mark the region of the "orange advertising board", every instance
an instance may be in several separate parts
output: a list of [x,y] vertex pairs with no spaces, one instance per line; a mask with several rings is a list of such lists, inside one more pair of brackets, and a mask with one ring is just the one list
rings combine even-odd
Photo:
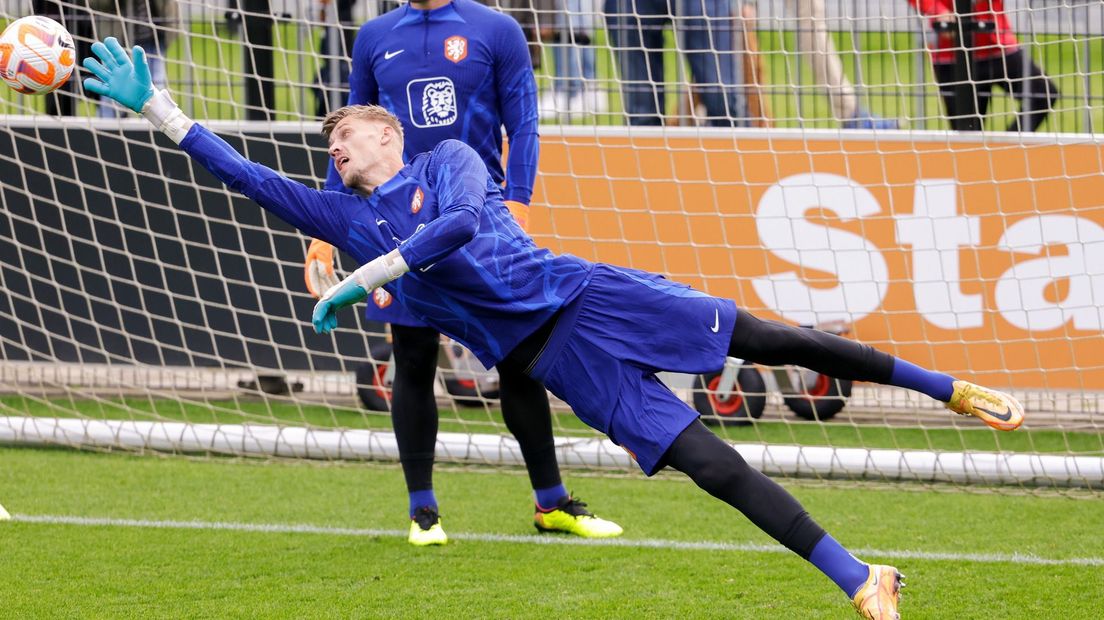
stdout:
[[914,362],[996,386],[1104,390],[1104,147],[1101,143],[954,138],[939,134],[870,139],[841,139],[837,133],[703,134],[666,130],[644,135],[622,131],[579,134],[545,132],[530,228],[539,242],[557,251],[662,273],[715,295],[728,297],[760,316],[804,324],[835,320],[852,322],[854,336]]

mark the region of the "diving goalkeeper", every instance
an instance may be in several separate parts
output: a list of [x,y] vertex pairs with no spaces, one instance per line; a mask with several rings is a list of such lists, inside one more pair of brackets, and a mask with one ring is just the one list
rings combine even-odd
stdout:
[[364,265],[322,297],[315,309],[312,323],[323,334],[336,328],[336,311],[365,299],[370,291],[382,285],[419,319],[469,347],[486,365],[507,364],[538,380],[572,407],[576,415],[626,449],[648,476],[667,466],[683,472],[710,494],[739,510],[762,530],[826,574],[867,618],[896,618],[901,576],[893,566],[863,564],[828,534],[785,489],[748,465],[736,451],[706,428],[691,409],[655,377],[661,369],[694,374],[718,370],[727,354],[761,364],[795,364],[844,379],[869,381],[914,389],[943,402],[956,413],[975,416],[996,429],[1013,430],[1023,422],[1023,409],[1012,397],[918,366],[842,337],[755,318],[730,300],[712,297],[654,274],[558,255],[535,245],[513,219],[480,157],[464,143],[449,139],[403,165],[401,124],[379,106],[347,106],[329,114],[322,124],[332,158],[343,183],[370,196],[314,190],[246,159],[207,129],[186,117],[165,91],[151,88],[143,51],[135,47],[133,63],[116,40],[92,45],[98,59],[85,59],[87,90],[113,99],[143,115],[213,175],[290,224],[347,252]]

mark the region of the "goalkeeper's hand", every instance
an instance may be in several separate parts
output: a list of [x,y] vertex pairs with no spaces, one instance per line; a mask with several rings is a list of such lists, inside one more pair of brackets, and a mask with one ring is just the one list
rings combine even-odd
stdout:
[[92,44],[91,49],[96,58],[89,57],[84,59],[82,63],[85,69],[92,73],[94,77],[84,78],[83,85],[86,90],[114,100],[137,113],[141,113],[145,104],[155,95],[150,71],[143,48],[137,45],[133,49],[133,62],[116,37],[108,37],[102,42],[98,41]]
[[312,323],[317,333],[328,334],[337,327],[336,311],[359,302],[367,298],[369,292],[396,279],[409,271],[409,267],[397,248],[396,249],[361,266],[337,285],[326,291],[316,305],[312,315]]
[[367,298],[368,294],[364,288],[351,277],[331,288],[325,292],[317,303],[312,314],[312,323],[316,332],[320,334],[328,334],[337,328],[337,311],[341,309],[355,304]]
[[529,206],[520,202],[506,199],[505,204],[523,231],[529,232]]
[[334,249],[332,245],[318,239],[313,239],[309,246],[305,257],[304,272],[304,277],[307,289],[314,298],[321,298],[324,293],[338,284],[338,279],[335,274]]
[[111,99],[142,115],[175,143],[180,144],[194,124],[180,109],[166,90],[154,88],[144,50],[139,46],[133,47],[133,61],[115,37],[108,37],[102,42],[94,42],[91,49],[97,58],[85,58],[82,65],[95,76],[86,78],[83,83],[86,90]]

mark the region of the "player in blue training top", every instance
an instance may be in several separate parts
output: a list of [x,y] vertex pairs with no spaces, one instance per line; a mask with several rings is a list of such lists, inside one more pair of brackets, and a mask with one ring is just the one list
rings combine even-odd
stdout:
[[728,300],[709,296],[654,274],[554,254],[535,245],[509,214],[497,184],[472,148],[451,139],[403,164],[402,125],[380,106],[347,106],[328,115],[322,126],[342,182],[365,195],[314,190],[244,158],[220,138],[187,118],[166,92],[152,89],[141,48],[135,48],[134,64],[114,38],[92,46],[100,62],[86,58],[84,65],[94,75],[83,82],[87,90],[116,100],[143,115],[219,179],[307,234],[329,241],[365,263],[318,302],[312,318],[317,331],[328,332],[336,327],[336,310],[365,299],[373,289],[382,285],[419,319],[470,347],[485,363],[521,369],[570,404],[577,416],[631,453],[648,476],[667,466],[685,473],[704,490],[739,510],[761,529],[825,573],[867,618],[896,618],[901,575],[891,566],[864,564],[824,531],[785,489],[748,465],[736,451],[702,425],[697,414],[657,379],[659,370],[701,374],[719,369],[728,355],[767,365],[794,364],[841,378],[887,384],[918,390],[944,403],[958,414],[976,416],[994,428],[1014,431],[1023,421],[1023,409],[1013,397],[925,369],[862,344],[824,332],[760,320]]
[[[379,104],[399,117],[405,136],[404,158],[408,160],[447,139],[457,139],[474,148],[498,185],[502,185],[507,206],[525,229],[539,159],[537,90],[525,36],[516,20],[471,0],[424,0],[411,2],[363,24],[352,48],[349,104]],[[366,318],[391,324],[395,365],[391,405],[393,425],[408,490],[411,522],[408,540],[417,545],[445,543],[447,538],[442,528],[432,478],[439,413],[433,393],[440,338],[438,331],[416,318],[382,288],[366,306]],[[566,491],[559,472],[546,389],[522,373],[499,368],[501,406],[505,424],[518,441],[534,491],[536,527],[542,531],[564,531],[586,537],[616,536],[622,532],[618,524],[596,517]],[[315,238],[308,249],[304,276],[313,295],[318,297],[335,282],[332,246]],[[330,165],[326,189],[348,192],[335,168]],[[510,154],[505,170],[502,161],[502,128],[509,138]]]

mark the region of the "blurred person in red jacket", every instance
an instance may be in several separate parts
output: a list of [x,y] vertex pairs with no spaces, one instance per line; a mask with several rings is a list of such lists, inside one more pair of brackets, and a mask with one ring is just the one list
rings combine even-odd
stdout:
[[960,20],[962,24],[963,45],[970,53],[968,80],[972,83],[978,117],[985,117],[994,86],[999,86],[1020,102],[1020,112],[1008,127],[1008,131],[1036,131],[1048,115],[1059,96],[1057,88],[1020,44],[1005,12],[1003,0],[973,0],[971,13],[960,15],[956,13],[954,0],[906,0],[921,14],[929,18],[932,36],[927,40],[934,74],[949,117],[961,116],[955,97],[955,60]]

